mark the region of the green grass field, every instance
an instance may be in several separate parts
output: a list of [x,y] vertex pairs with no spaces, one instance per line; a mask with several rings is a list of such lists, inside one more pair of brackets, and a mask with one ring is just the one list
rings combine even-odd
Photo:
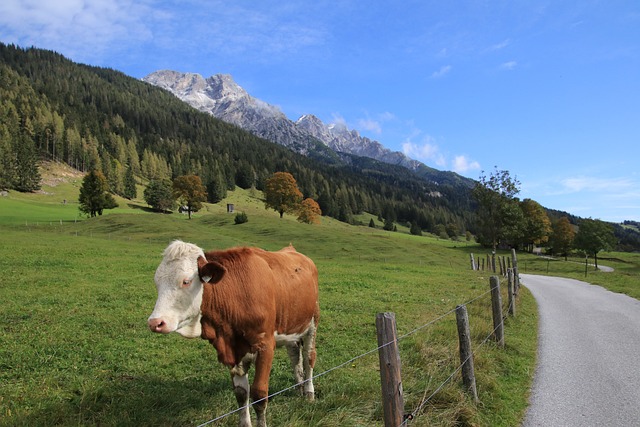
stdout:
[[[324,217],[319,225],[298,224],[292,217],[265,210],[258,197],[249,191],[237,190],[219,205],[208,205],[190,221],[182,214],[148,214],[143,202],[119,200],[120,208],[93,219],[77,217],[77,183],[69,182],[42,188],[46,194],[25,195],[13,192],[0,199],[0,328],[0,425],[51,426],[65,425],[172,426],[199,425],[237,408],[227,370],[216,361],[215,351],[205,340],[187,340],[177,335],[162,336],[150,333],[145,324],[157,297],[152,278],[164,248],[173,239],[179,238],[210,249],[250,244],[274,251],[290,243],[316,261],[320,275],[321,320],[318,333],[316,374],[326,373],[315,380],[317,399],[312,405],[290,390],[269,401],[268,422],[275,426],[383,426],[377,350],[358,358],[376,348],[375,313],[394,311],[400,336],[433,321],[462,303],[483,295],[469,305],[480,405],[474,405],[463,392],[459,373],[447,380],[459,364],[455,314],[451,313],[400,341],[405,407],[408,413],[421,406],[411,426],[516,426],[524,415],[535,362],[537,321],[535,301],[524,288],[518,299],[518,317],[505,320],[506,347],[500,350],[489,340],[480,345],[491,332],[488,273],[470,271],[468,253],[482,250],[473,244],[351,226]],[[274,393],[293,384],[285,352],[277,351],[269,390]],[[249,222],[237,226],[225,209],[227,200],[248,214]],[[238,420],[234,414],[210,425],[235,426]],[[534,269],[534,257],[525,257],[529,271]],[[425,405],[423,401],[446,383]]]

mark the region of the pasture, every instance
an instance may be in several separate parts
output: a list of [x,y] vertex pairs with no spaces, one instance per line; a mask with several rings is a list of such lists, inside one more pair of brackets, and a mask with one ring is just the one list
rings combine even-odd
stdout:
[[[489,340],[480,345],[491,332],[489,274],[469,270],[468,252],[480,252],[479,246],[347,225],[325,218],[316,227],[297,223],[293,217],[265,210],[254,193],[238,190],[229,194],[229,201],[247,214],[250,222],[236,226],[223,205],[208,205],[190,221],[184,216],[147,213],[142,202],[119,200],[120,208],[94,219],[78,218],[72,182],[43,190],[50,194],[26,195],[13,193],[0,199],[0,331],[0,424],[15,426],[92,425],[144,426],[197,426],[236,409],[228,371],[217,362],[214,349],[202,339],[187,340],[177,335],[161,336],[149,332],[145,324],[157,297],[152,277],[166,245],[176,237],[210,249],[250,244],[274,251],[290,243],[315,261],[320,273],[321,318],[318,333],[316,375],[317,400],[310,405],[292,389],[270,399],[267,419],[272,426],[382,426],[382,411],[377,351],[361,356],[376,348],[375,313],[395,311],[399,336],[444,316],[400,341],[405,409],[411,412],[437,391],[409,425],[420,426],[518,426],[525,411],[534,367],[537,337],[535,302],[524,288],[519,297],[517,318],[505,321],[506,348],[500,350]],[[447,381],[459,364],[454,307],[480,296],[468,306],[470,318],[480,405],[474,405],[462,390],[459,372]],[[286,352],[276,352],[269,392],[283,390],[293,384]],[[235,426],[238,418],[233,414],[209,426]],[[69,202],[60,203],[62,191]]]

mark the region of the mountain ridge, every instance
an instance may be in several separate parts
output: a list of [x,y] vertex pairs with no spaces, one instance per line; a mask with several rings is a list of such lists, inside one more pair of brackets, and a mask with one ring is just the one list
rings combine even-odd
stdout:
[[439,171],[411,158],[400,152],[390,150],[378,141],[362,136],[356,129],[348,129],[344,124],[327,124],[313,114],[304,114],[295,121],[288,118],[279,108],[252,96],[243,88],[234,81],[230,74],[215,74],[206,78],[196,73],[161,70],[148,75],[141,80],[167,90],[196,109],[210,114],[220,119],[238,126],[256,135],[294,150],[303,155],[325,157],[329,154],[317,145],[317,141],[336,153],[342,153],[371,158],[385,163],[404,167],[414,172],[423,178],[436,183],[450,183],[456,185],[472,186],[473,181],[450,171]]

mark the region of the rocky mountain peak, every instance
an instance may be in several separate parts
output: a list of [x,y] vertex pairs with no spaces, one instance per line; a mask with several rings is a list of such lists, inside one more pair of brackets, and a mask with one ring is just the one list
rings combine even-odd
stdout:
[[236,101],[242,98],[248,98],[249,94],[233,80],[232,76],[228,74],[216,74],[206,79],[206,84],[207,86],[205,92],[213,99],[219,100]]
[[163,70],[151,74],[143,80],[171,91],[179,98],[200,110],[211,114],[225,121],[232,123],[261,137],[288,147],[303,154],[317,153],[319,141],[333,151],[368,157],[387,163],[404,166],[415,171],[422,164],[405,156],[403,153],[391,151],[378,142],[361,136],[357,130],[348,128],[344,123],[325,124],[317,117],[311,114],[304,115],[295,122],[287,118],[279,108],[251,96],[227,74],[216,74],[204,80],[199,74]]

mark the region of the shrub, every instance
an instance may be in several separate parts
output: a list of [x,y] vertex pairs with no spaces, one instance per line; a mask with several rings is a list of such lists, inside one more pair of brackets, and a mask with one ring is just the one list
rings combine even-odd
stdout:
[[245,212],[239,212],[241,213],[237,213],[234,220],[235,224],[242,224],[248,222],[248,218]]

